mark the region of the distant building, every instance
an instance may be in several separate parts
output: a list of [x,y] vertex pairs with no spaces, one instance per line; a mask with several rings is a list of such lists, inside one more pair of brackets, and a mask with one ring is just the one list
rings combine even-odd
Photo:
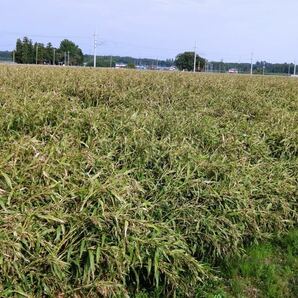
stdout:
[[[169,67],[153,65],[150,66],[146,65],[135,65],[135,69],[140,70],[151,70],[168,71],[175,71],[178,69],[175,66]],[[115,63],[115,68],[118,69],[129,68],[129,64],[121,63],[117,63],[116,65]]]
[[148,68],[146,66],[142,65],[136,65],[135,68],[139,70],[145,70]]
[[116,69],[125,68],[127,68],[128,65],[123,63],[116,63],[115,66]]
[[228,73],[233,74],[238,74],[238,70],[234,68],[232,68],[228,70]]
[[169,67],[165,66],[160,66],[156,68],[157,70],[166,71],[175,71],[178,69],[174,66]]

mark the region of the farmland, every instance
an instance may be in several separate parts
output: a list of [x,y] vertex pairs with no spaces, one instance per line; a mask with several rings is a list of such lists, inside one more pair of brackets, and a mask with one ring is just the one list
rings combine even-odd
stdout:
[[[268,252],[268,243],[284,241],[289,237],[295,244],[298,215],[297,207],[298,147],[298,81],[293,78],[261,77],[148,72],[17,66],[0,66],[0,291],[4,297],[24,296],[29,297],[85,297],[136,296],[140,297],[205,296],[211,288],[224,283],[221,268],[226,261],[241,258],[247,248],[258,244],[267,246],[262,250]],[[291,253],[291,262],[297,264],[297,250]],[[253,260],[258,259],[252,247]]]

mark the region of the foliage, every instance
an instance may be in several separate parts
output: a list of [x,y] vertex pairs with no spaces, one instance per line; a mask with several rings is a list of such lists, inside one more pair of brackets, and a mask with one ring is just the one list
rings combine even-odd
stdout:
[[58,53],[59,55],[59,51],[61,53],[69,53],[70,57],[69,65],[82,65],[83,61],[83,54],[81,49],[76,44],[69,40],[65,39],[62,41],[61,41]]
[[131,63],[130,62],[127,66],[127,68],[131,69],[135,69],[135,64]]
[[[195,53],[193,52],[183,52],[185,53],[178,54],[175,60],[175,64],[178,69],[181,70],[193,71],[194,67],[194,57]],[[196,55],[196,71],[201,71],[203,68],[204,70],[205,63],[205,59],[201,57],[198,55]]]
[[208,283],[215,283],[222,275],[215,269],[222,260],[242,254],[246,246],[257,241],[265,241],[274,235],[287,233],[297,222],[297,182],[298,172],[297,111],[298,81],[286,78],[210,75],[182,73],[139,72],[131,70],[105,70],[31,67],[23,66],[0,66],[0,287],[2,297],[13,297],[19,295],[41,297],[75,296],[79,297],[118,296],[158,297],[179,295],[193,297],[198,288]]
[[[263,72],[263,66],[265,66],[265,74],[285,74],[283,75],[293,74],[294,70],[294,64],[292,63],[271,63],[264,61],[258,61],[254,63],[253,68],[253,72],[257,74],[257,73],[262,74]],[[208,71],[213,72],[219,72],[223,73],[228,71],[230,69],[236,69],[241,73],[250,73],[251,65],[250,63],[242,63],[224,62],[222,61],[218,62],[214,61],[210,61],[206,67],[208,67]]]
[[24,37],[22,41],[19,39],[17,40],[16,45],[16,56],[15,58],[17,63],[19,63],[30,64],[34,62],[34,51],[32,42],[33,41],[26,37]]
[[0,51],[0,61],[12,61],[12,52],[10,51]]
[[[149,67],[153,65],[156,65],[157,63],[156,59],[142,58],[125,57],[121,56],[97,56],[97,66],[100,67],[110,67],[111,61],[112,58],[112,66],[114,67],[116,63],[119,63],[130,64],[147,66]],[[171,58],[166,60],[158,60],[158,65],[164,67],[169,67],[173,66],[174,62]],[[84,61],[86,62],[87,66],[93,66],[93,56],[89,55],[84,55]]]
[[[69,65],[81,65],[83,62],[83,54],[81,49],[71,41],[65,39],[60,43],[60,47],[58,49],[54,48],[50,42],[45,46],[43,43],[36,43],[33,45],[32,41],[28,37],[24,37],[23,40],[17,38],[15,54],[16,63],[25,64],[31,64],[35,63],[40,64],[61,64],[65,63],[65,55],[69,55],[70,58]],[[53,60],[55,56],[55,62]],[[55,55],[53,54],[55,50]]]
[[272,241],[255,245],[247,249],[245,256],[227,260],[221,269],[223,282],[217,284],[217,288],[211,293],[204,296],[221,297],[256,297],[289,298],[294,297],[298,291],[298,229],[292,231],[287,235],[278,236]]

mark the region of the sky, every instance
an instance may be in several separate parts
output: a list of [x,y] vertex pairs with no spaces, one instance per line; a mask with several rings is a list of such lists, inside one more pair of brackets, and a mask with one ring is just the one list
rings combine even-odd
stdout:
[[157,59],[173,58],[179,53],[187,50],[193,51],[196,43],[198,53],[209,60],[222,60],[226,62],[249,62],[252,52],[254,60],[265,60],[269,62],[287,62],[298,61],[298,0],[145,0],[44,0],[8,1],[0,0],[0,50],[12,50],[15,46],[16,38],[26,36],[30,37],[34,41],[47,43],[49,40],[55,46],[59,46],[59,42],[65,38],[71,39],[81,47],[84,53],[93,54],[93,35],[96,30],[98,42],[97,55],[126,55],[138,58],[145,57]]

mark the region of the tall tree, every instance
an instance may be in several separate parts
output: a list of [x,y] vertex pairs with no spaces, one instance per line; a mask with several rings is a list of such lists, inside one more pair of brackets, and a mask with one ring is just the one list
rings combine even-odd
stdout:
[[[175,64],[176,66],[179,70],[183,70],[192,71],[194,68],[194,52],[183,52],[185,53],[178,54],[175,60]],[[201,57],[198,55],[196,55],[196,69],[197,71],[201,71],[204,67],[205,63],[205,59]]]
[[47,44],[45,51],[45,58],[47,62],[48,63],[53,64],[53,53],[54,49],[51,43],[50,42],[48,43]]
[[18,38],[16,42],[15,58],[15,62],[18,63],[22,63],[22,52],[23,46],[22,42],[20,38]]
[[42,43],[35,43],[34,46],[34,53],[35,57],[34,58],[34,62],[38,64],[43,64],[45,61],[44,54],[45,56],[44,44]]
[[23,39],[22,46],[22,63],[26,64],[30,64],[34,62],[34,51],[32,41],[28,37],[24,37]]
[[64,56],[68,57],[68,52],[70,60],[69,63],[71,65],[81,65],[83,62],[83,53],[81,49],[73,42],[69,40],[65,39],[66,40],[61,41],[59,49],[60,57],[60,59],[63,58],[62,62],[64,61]]
[[65,52],[67,57],[69,52],[70,61],[70,65],[82,65],[83,61],[83,53],[81,49],[76,44],[69,40],[63,40],[60,44],[60,48],[56,50],[49,41],[46,46],[42,43],[37,43],[37,42],[33,45],[32,41],[28,37],[24,37],[23,40],[17,39],[16,45],[15,56],[15,61],[18,63],[30,64],[34,63],[43,64],[53,64],[53,59],[54,49],[55,49],[56,55],[55,62],[64,63]]

